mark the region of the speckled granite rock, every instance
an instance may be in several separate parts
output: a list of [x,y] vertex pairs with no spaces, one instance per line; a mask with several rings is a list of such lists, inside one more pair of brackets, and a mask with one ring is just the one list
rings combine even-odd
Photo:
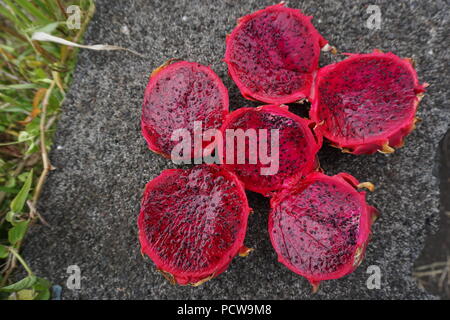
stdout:
[[[236,258],[226,273],[198,288],[172,286],[155,271],[151,261],[140,256],[136,222],[142,190],[146,182],[173,165],[161,157],[149,151],[140,133],[140,111],[143,92],[151,70],[169,58],[177,57],[211,65],[229,88],[232,108],[257,105],[243,99],[227,74],[222,59],[225,47],[225,35],[232,30],[238,17],[274,3],[270,1],[192,1],[98,0],[96,14],[86,33],[86,43],[106,43],[129,47],[146,55],[146,60],[125,52],[82,51],[57,130],[51,161],[57,169],[50,174],[38,209],[53,227],[35,226],[24,248],[24,254],[36,272],[63,286],[63,298],[106,299],[110,298],[163,299],[171,298],[264,299],[355,299],[434,298],[419,289],[411,275],[413,263],[420,253],[427,234],[437,229],[439,199],[437,179],[432,174],[433,162],[438,144],[450,121],[448,65],[449,10],[447,1],[412,1],[404,2],[378,1],[382,15],[381,30],[369,30],[366,26],[368,1],[289,1],[288,5],[315,16],[313,21],[320,32],[343,52],[368,52],[375,48],[390,50],[401,56],[411,56],[417,61],[420,80],[432,83],[418,113],[424,120],[408,138],[406,146],[391,155],[357,156],[342,154],[338,150],[327,147],[320,152],[322,166],[330,174],[347,171],[360,179],[374,182],[378,190],[369,196],[369,201],[378,207],[382,215],[374,227],[374,235],[364,262],[354,273],[340,280],[324,282],[318,294],[312,296],[307,281],[295,275],[277,261],[266,231],[268,200],[250,193],[250,205],[256,210],[250,219],[246,244],[256,249],[248,258]],[[76,264],[82,269],[81,290],[71,291],[65,287],[68,266]],[[382,273],[381,289],[369,290],[366,285],[369,265],[379,265]],[[322,65],[341,58],[324,55]]]

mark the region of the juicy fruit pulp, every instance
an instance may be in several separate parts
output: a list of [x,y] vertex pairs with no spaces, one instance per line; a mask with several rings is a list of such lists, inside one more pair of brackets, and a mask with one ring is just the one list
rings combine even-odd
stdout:
[[331,177],[319,172],[313,172],[292,189],[286,189],[272,199],[269,220],[269,232],[272,244],[278,255],[279,261],[285,265],[294,272],[307,278],[313,286],[317,287],[320,281],[339,278],[352,272],[362,260],[369,237],[371,224],[376,214],[375,208],[368,206],[365,200],[365,192],[359,192],[355,188],[365,185],[372,185],[367,183],[360,185],[356,179],[348,174],[342,173]]
[[238,25],[227,38],[225,60],[228,66],[229,73],[239,88],[243,96],[250,99],[276,104],[295,102],[309,96],[314,74],[318,68],[320,49],[327,43],[313,26],[311,22],[311,17],[303,15],[300,10],[287,8],[282,4],[278,4],[245,16],[238,21]]
[[318,73],[312,99],[312,105],[310,113],[311,119],[317,122],[324,122],[322,128],[324,136],[336,146],[347,152],[358,154],[374,153],[378,150],[387,153],[395,151],[392,147],[400,147],[403,143],[404,137],[413,130],[416,120],[415,115],[418,104],[424,90],[424,86],[419,84],[416,73],[409,59],[402,59],[391,53],[383,53],[376,51],[370,54],[351,54],[348,59],[322,68]]
[[[315,134],[315,124],[311,121],[300,117],[288,111],[287,106],[267,105],[256,108],[241,108],[228,115],[221,129],[224,140],[223,147],[224,153],[222,159],[225,167],[234,172],[245,185],[246,189],[266,195],[289,185],[318,167],[318,163],[316,155],[322,144],[321,136]],[[245,132],[250,129],[255,130],[259,140],[261,136],[260,129],[265,130],[267,135],[267,156],[275,157],[278,164],[277,171],[267,175],[261,175],[261,169],[272,166],[261,162],[261,148],[261,141],[258,142],[258,153],[257,162],[251,163],[250,156],[249,139],[245,139],[245,160],[242,165],[237,160],[239,142],[235,141],[231,146],[227,144],[227,130],[237,130],[241,129]],[[271,148],[271,130],[278,130],[278,138],[273,141],[278,144],[278,156]],[[231,163],[226,159],[229,151],[234,150]]]
[[243,248],[243,242],[246,231],[248,214],[250,210],[244,190],[238,179],[231,173],[216,165],[201,165],[188,170],[176,169],[164,170],[161,175],[149,182],[146,186],[138,221],[139,231],[139,238],[142,248],[142,252],[148,255],[154,262],[159,270],[173,283],[197,285],[216,276],[225,270],[234,256]]
[[228,110],[229,100],[227,90],[220,79],[210,68],[197,63],[182,61],[176,62],[170,61],[154,71],[151,76],[145,92],[141,121],[142,132],[148,144],[149,149],[170,158],[172,149],[180,141],[171,141],[172,133],[178,129],[187,129],[193,137],[194,121],[201,121],[203,130],[219,129]]

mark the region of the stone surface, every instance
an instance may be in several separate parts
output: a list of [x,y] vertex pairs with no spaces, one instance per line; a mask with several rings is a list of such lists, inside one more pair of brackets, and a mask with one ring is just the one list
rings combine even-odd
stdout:
[[[419,273],[415,274],[419,279],[422,286],[431,293],[435,294],[443,299],[450,300],[450,286],[447,277],[442,278],[443,274],[450,265],[449,255],[450,251],[450,158],[450,128],[440,144],[440,149],[437,154],[435,172],[439,173],[441,200],[441,207],[439,229],[433,234],[427,237],[424,248],[420,256],[416,261],[416,269]],[[435,272],[440,271],[442,272],[433,275],[425,274],[431,270]],[[447,266],[441,264],[447,260]],[[437,266],[436,263],[442,263]]]
[[[438,182],[432,171],[437,147],[450,121],[448,64],[449,10],[447,1],[410,1],[406,2],[378,1],[382,16],[381,30],[370,30],[365,26],[369,15],[366,10],[373,1],[289,1],[288,6],[299,8],[314,18],[313,22],[325,38],[344,52],[368,52],[376,48],[415,58],[420,79],[432,84],[420,107],[419,116],[424,120],[408,138],[405,147],[390,155],[352,156],[326,146],[320,153],[321,165],[330,175],[344,170],[364,181],[372,181],[378,189],[369,196],[369,202],[378,207],[382,215],[374,227],[373,241],[369,245],[366,259],[354,273],[342,279],[324,282],[318,294],[311,296],[309,283],[278,263],[269,241],[267,226],[268,200],[249,192],[250,205],[256,210],[250,219],[246,245],[256,249],[246,258],[235,258],[227,272],[197,288],[172,286],[155,271],[152,262],[140,255],[136,224],[141,194],[145,183],[173,164],[148,150],[140,132],[140,116],[143,93],[151,70],[173,56],[211,65],[230,90],[231,106],[237,107],[258,105],[243,99],[227,74],[223,58],[225,47],[225,35],[232,30],[238,17],[269,5],[272,1],[192,1],[98,0],[96,13],[85,36],[85,43],[106,43],[130,48],[144,54],[146,59],[124,52],[81,51],[71,88],[63,107],[51,156],[52,164],[58,169],[50,173],[39,207],[40,212],[51,225],[34,227],[24,249],[24,254],[35,272],[63,286],[63,299],[79,298],[100,299],[116,298],[153,299],[181,298],[196,299],[305,299],[381,299],[408,298],[427,299],[433,297],[417,287],[411,275],[414,262],[421,251],[427,235],[438,229],[439,197]],[[73,292],[66,288],[68,265],[79,265],[82,273],[81,289]],[[369,290],[366,285],[369,265],[378,265],[382,273],[381,289]],[[342,58],[323,55],[321,66]]]

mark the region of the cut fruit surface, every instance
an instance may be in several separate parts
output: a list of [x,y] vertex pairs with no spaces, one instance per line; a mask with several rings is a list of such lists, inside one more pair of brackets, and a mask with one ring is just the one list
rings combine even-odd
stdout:
[[176,169],[164,170],[161,175],[149,182],[146,186],[138,219],[139,237],[142,252],[149,256],[164,276],[174,283],[185,285],[198,285],[220,274],[227,268],[233,257],[247,249],[243,244],[247,226],[247,221],[250,210],[244,189],[241,183],[235,175],[216,165],[201,165],[188,170]]
[[296,273],[307,278],[312,285],[317,287],[320,281],[340,278],[352,272],[362,261],[369,237],[371,225],[377,214],[376,209],[366,204],[365,192],[357,190],[358,186],[365,187],[372,184],[367,183],[360,185],[356,179],[349,174],[343,173],[333,176],[328,176],[319,172],[313,172],[291,189],[285,189],[274,197],[271,201],[271,212],[269,216],[269,232],[272,244],[278,255],[279,261]]
[[250,14],[239,19],[237,26],[227,38],[226,45],[225,61],[228,66],[229,73],[245,98],[276,104],[295,102],[305,98],[309,95],[314,75],[318,68],[320,50],[327,42],[317,31],[311,22],[312,17],[303,15],[300,10],[284,7],[284,4],[278,4]]
[[[180,141],[171,141],[172,134],[178,129],[187,130],[193,140],[194,121],[200,121],[203,131],[220,128],[224,118],[228,112],[229,99],[227,90],[220,79],[211,68],[193,62],[169,60],[166,64],[156,69],[152,74],[146,88],[142,110],[141,125],[142,133],[147,142],[149,149],[170,159],[174,147]],[[186,155],[174,155],[176,159],[185,159]],[[191,158],[199,155],[194,153],[194,147],[192,143]]]
[[317,76],[311,99],[312,104],[310,112],[311,119],[319,123],[323,121],[322,131],[324,136],[331,141],[333,146],[340,148],[345,152],[356,154],[369,154],[378,151],[386,153],[392,153],[395,147],[403,146],[404,139],[414,128],[417,120],[416,113],[418,104],[423,95],[425,86],[419,83],[411,59],[402,59],[391,53],[383,53],[377,50],[369,54],[351,54],[346,60],[320,68]]
[[[221,129],[224,138],[222,162],[226,168],[235,173],[245,185],[246,189],[266,195],[295,183],[295,181],[318,168],[317,154],[322,144],[321,136],[315,132],[316,126],[312,121],[302,118],[288,111],[287,106],[267,105],[256,108],[241,108],[228,115]],[[235,134],[239,138],[234,138]]]

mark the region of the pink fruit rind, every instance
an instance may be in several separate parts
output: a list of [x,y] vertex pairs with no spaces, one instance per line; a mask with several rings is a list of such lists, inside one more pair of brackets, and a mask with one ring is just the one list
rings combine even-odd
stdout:
[[[285,189],[271,199],[271,211],[269,217],[269,233],[272,244],[278,255],[278,261],[283,264],[292,271],[306,278],[313,286],[316,289],[320,282],[324,280],[338,279],[354,271],[362,261],[371,232],[371,225],[378,215],[378,211],[373,207],[367,204],[365,198],[366,192],[357,190],[360,186],[358,180],[352,176],[346,173],[340,173],[334,176],[328,176],[320,172],[314,172],[309,175],[296,186],[290,189]],[[291,208],[288,201],[295,201],[295,196],[300,195],[299,198],[314,182],[321,182],[337,188],[332,187],[334,192],[346,193],[346,199],[350,199],[356,205],[358,202],[360,211],[358,225],[358,233],[355,240],[349,239],[352,244],[347,252],[351,252],[346,261],[333,272],[326,272],[314,274],[308,270],[302,269],[294,265],[293,259],[298,259],[299,257],[286,256],[283,252],[284,249],[279,245],[281,238],[286,251],[289,243],[298,241],[298,238],[306,235],[307,228],[306,219],[302,225],[299,219],[307,216],[312,219],[308,221],[311,225],[316,222],[320,223],[320,215],[314,216],[314,212],[320,208],[309,208],[301,207]],[[283,214],[290,219],[296,219],[284,228],[290,228],[283,230],[281,224]],[[319,225],[321,229],[314,229],[316,233],[323,231],[329,227],[324,221]],[[326,257],[325,252],[318,252],[316,256],[333,259],[337,256],[333,253],[330,257]],[[303,248],[296,248],[298,256],[311,254],[311,252],[302,251]],[[345,212],[340,212],[337,218],[343,220],[349,216],[345,216]],[[286,230],[292,230],[297,233],[293,236],[288,234]],[[329,242],[333,244],[339,242],[334,239],[329,238]],[[339,252],[346,252],[341,247],[338,247]],[[300,210],[302,214],[298,216],[294,214]],[[322,261],[322,267],[328,263]],[[316,262],[310,259],[309,264]],[[323,242],[328,239],[319,238]],[[283,212],[288,209],[293,212]],[[338,206],[338,201],[336,201],[335,206]],[[334,233],[330,232],[330,238]],[[309,247],[305,249],[313,250]],[[319,209],[324,210],[323,206]],[[327,214],[322,212],[324,216]],[[337,231],[332,228],[339,235]],[[311,268],[315,267],[310,265]]]
[[[153,71],[145,90],[142,108],[141,125],[141,130],[150,150],[167,158],[171,158],[171,150],[177,141],[171,142],[170,138],[173,132],[178,129],[188,129],[192,132],[194,121],[202,121],[203,131],[213,128],[218,129],[221,125],[224,118],[228,113],[229,103],[228,91],[219,77],[211,68],[194,62],[182,61],[171,59]],[[180,84],[178,88],[171,80],[182,76],[182,69],[190,71],[192,75],[200,75],[204,83],[196,84],[192,77],[185,79],[180,79]],[[150,99],[158,99],[162,102],[152,108],[148,107]],[[209,85],[216,94],[206,95],[205,83]],[[191,81],[188,86],[182,81]],[[201,103],[194,98],[202,98]],[[218,99],[217,103],[212,100],[207,99]]]
[[[309,96],[314,76],[318,68],[320,49],[328,43],[320,34],[311,23],[312,16],[305,16],[300,10],[284,7],[284,3],[280,3],[255,12],[238,19],[238,26],[226,38],[226,51],[224,60],[227,64],[229,74],[238,87],[242,94],[246,99],[265,102],[272,104],[279,104],[296,102]],[[305,77],[303,86],[297,88],[290,94],[276,96],[267,92],[259,93],[252,90],[243,82],[241,74],[245,74],[245,70],[239,70],[241,69],[236,62],[235,51],[235,42],[237,37],[240,36],[241,29],[254,19],[269,13],[287,13],[289,18],[295,18],[307,31],[310,38],[298,38],[297,41],[303,41],[302,44],[297,43],[293,45],[286,39],[277,44],[277,49],[280,53],[272,52],[272,59],[261,59],[270,62],[273,66],[272,74],[278,72],[272,82],[280,81],[281,74],[280,70],[292,70],[296,75],[301,74]],[[300,55],[301,48],[306,45],[307,40],[312,47],[312,57],[308,57],[303,51],[303,56],[292,56],[295,55]],[[295,77],[291,75],[286,78],[292,83],[280,83],[279,88],[285,90],[290,85],[294,84],[291,80]],[[299,61],[304,59],[309,59],[308,63],[305,62],[306,73],[297,69],[301,67]],[[263,78],[269,78],[269,76],[254,80],[255,85],[262,86]],[[291,48],[296,48],[295,53],[287,51]],[[289,27],[281,29],[289,31]],[[282,52],[285,56],[284,58],[280,57]],[[260,44],[262,49],[265,44]],[[295,60],[300,65],[295,65]],[[265,38],[265,42],[271,40]],[[274,65],[276,63],[280,64],[280,66]]]
[[[147,255],[154,263],[159,271],[173,284],[197,286],[225,271],[232,260],[242,250],[247,226],[247,221],[250,210],[244,189],[242,184],[235,175],[216,165],[200,165],[188,170],[178,169],[171,169],[165,170],[157,177],[147,183],[141,204],[141,210],[138,218],[139,238],[142,253]],[[197,251],[202,253],[195,257],[215,258],[207,267],[192,271],[177,267],[177,263],[185,264],[189,257]],[[169,207],[172,199],[176,209],[182,201],[187,201],[186,210],[191,210],[196,201],[188,201],[196,197],[206,197],[202,201],[203,207],[195,208],[195,213],[200,215],[191,218],[183,216],[180,212],[172,212],[165,207]],[[230,231],[234,238],[232,242],[223,244],[224,239],[207,233],[208,230],[221,236],[228,234],[223,232]],[[156,228],[164,227],[165,223],[177,226],[172,231],[155,234]],[[177,198],[185,188],[193,188],[192,198]],[[199,223],[199,217],[202,224],[201,231],[182,234],[181,229],[191,230]],[[168,203],[153,202],[151,197],[152,192],[168,201]],[[221,245],[229,246],[219,253],[214,252]],[[226,208],[227,201],[237,204],[232,208]],[[153,221],[154,215],[163,214],[157,210],[166,210],[163,215],[159,216]],[[183,219],[193,220],[188,226]],[[212,206],[211,203],[219,204],[225,207]],[[235,213],[233,217],[227,216],[230,212]],[[153,211],[153,205],[161,206]],[[185,256],[176,259],[180,254]],[[225,190],[219,193],[221,187]],[[201,184],[194,184],[199,180]],[[231,230],[224,230],[227,226]],[[213,226],[215,230],[209,230]],[[213,254],[219,254],[218,258]],[[165,260],[163,254],[167,255]]]
[[[270,196],[272,193],[295,184],[300,179],[309,173],[319,168],[319,164],[317,154],[322,145],[322,136],[315,123],[311,120],[302,118],[288,111],[288,106],[282,105],[266,105],[255,108],[241,108],[229,114],[226,118],[221,128],[222,135],[224,140],[223,145],[223,152],[219,157],[224,167],[237,175],[240,180],[244,183],[246,189],[251,191],[260,193],[265,196]],[[226,129],[241,129],[245,131],[248,129],[274,129],[277,121],[284,121],[287,125],[280,125],[279,138],[279,171],[274,175],[270,175],[264,176],[260,174],[260,168],[264,167],[258,159],[257,164],[249,164],[248,157],[245,164],[231,163],[226,163],[226,152],[227,148],[226,139]],[[284,150],[286,143],[290,143],[291,149]],[[302,150],[298,144],[302,142],[306,146]],[[263,121],[265,121],[264,114],[269,121],[264,125]],[[234,153],[236,158],[237,151],[236,144]],[[304,158],[304,164],[297,163]],[[246,153],[248,153],[248,145],[246,145]],[[292,141],[286,140],[292,137]],[[292,152],[297,152],[297,154],[292,154]]]
[[[403,145],[405,137],[415,128],[415,124],[418,120],[416,113],[419,103],[422,98],[425,91],[426,83],[420,84],[411,59],[403,59],[389,52],[385,53],[375,49],[373,53],[365,54],[355,54],[345,53],[350,57],[342,61],[321,68],[317,74],[310,98],[311,103],[310,118],[320,124],[324,120],[320,108],[324,108],[321,102],[322,98],[319,91],[322,87],[330,84],[330,81],[326,77],[335,73],[341,73],[345,70],[344,66],[348,66],[359,61],[370,61],[372,59],[383,59],[402,69],[412,80],[412,85],[403,87],[404,100],[401,101],[403,109],[407,109],[402,115],[402,121],[397,121],[377,134],[369,136],[355,137],[348,137],[338,136],[329,130],[334,130],[330,124],[324,123],[322,130],[324,137],[331,141],[332,145],[341,149],[346,152],[358,155],[361,154],[371,154],[377,152],[390,153],[394,151],[394,147],[397,148]],[[360,117],[363,124],[370,127],[373,120],[367,116],[364,120],[362,113]],[[336,95],[341,96],[341,99],[346,99],[345,92],[337,92]],[[333,127],[335,128],[340,121],[335,118]],[[400,83],[400,75],[392,75],[398,77],[397,83]],[[372,87],[370,89],[376,94],[376,88]],[[357,74],[354,76],[359,76],[362,74]],[[347,123],[341,119],[342,123]],[[366,85],[371,86],[370,82]]]

